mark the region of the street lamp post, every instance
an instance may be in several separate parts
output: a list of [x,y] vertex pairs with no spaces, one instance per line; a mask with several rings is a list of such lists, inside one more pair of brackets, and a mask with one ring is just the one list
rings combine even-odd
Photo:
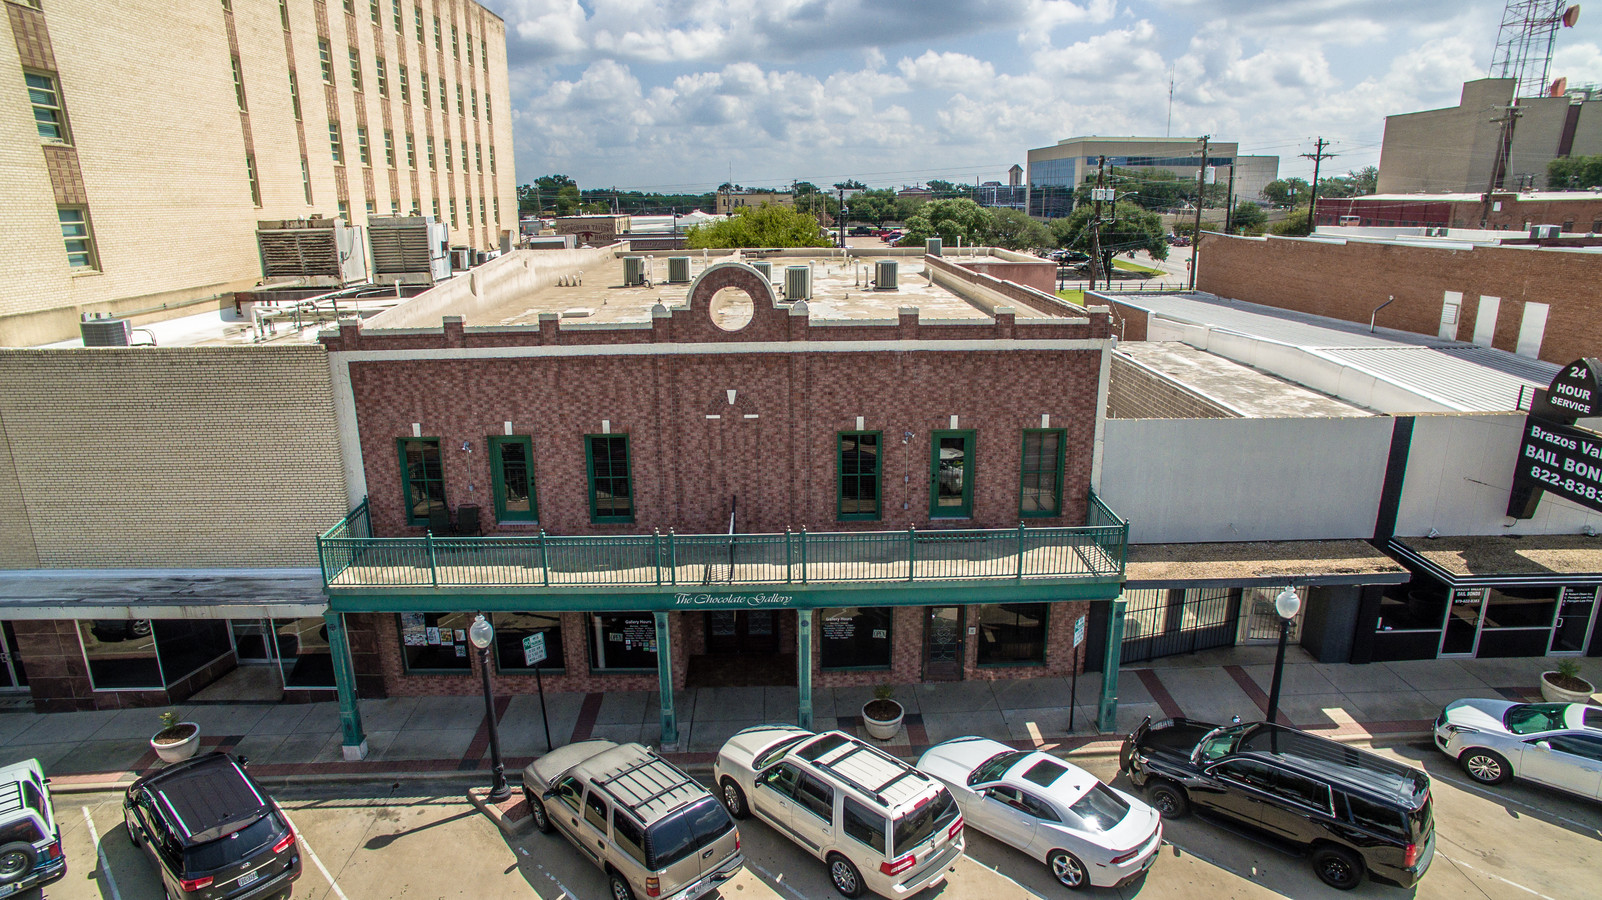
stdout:
[[1299,610],[1301,600],[1292,587],[1287,587],[1275,597],[1274,603],[1276,612],[1281,619],[1278,646],[1267,712],[1267,722],[1274,723],[1277,717],[1285,653],[1288,639],[1289,626]]
[[491,803],[502,803],[512,795],[504,774],[504,764],[501,756],[491,683],[489,649],[493,641],[494,628],[481,612],[476,617],[469,630],[470,641],[480,652],[480,659],[486,715],[488,719],[493,778],[490,793],[486,799]]

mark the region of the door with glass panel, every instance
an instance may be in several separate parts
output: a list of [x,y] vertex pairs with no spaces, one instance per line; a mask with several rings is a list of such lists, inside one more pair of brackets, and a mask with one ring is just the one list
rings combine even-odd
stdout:
[[1560,589],[1558,613],[1553,625],[1548,655],[1558,656],[1583,654],[1586,650],[1596,606],[1598,587],[1593,585],[1581,587],[1564,587]]
[[1448,609],[1439,652],[1439,657],[1472,657],[1476,652],[1486,590],[1477,588],[1453,588],[1451,592],[1450,604]]
[[964,654],[963,645],[964,621],[964,610],[961,606],[928,607],[925,636],[924,681],[955,681],[962,679]]
[[237,660],[240,665],[269,665],[277,662],[271,624],[268,620],[252,619],[250,620],[230,620],[230,627]]
[[28,691],[28,681],[23,661],[16,651],[17,641],[11,621],[4,621],[0,626],[0,663],[0,692],[21,691]]

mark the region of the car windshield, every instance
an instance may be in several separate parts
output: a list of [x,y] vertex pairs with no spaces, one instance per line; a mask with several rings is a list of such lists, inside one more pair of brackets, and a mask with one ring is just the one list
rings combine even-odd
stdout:
[[763,769],[779,759],[808,735],[803,734],[782,741],[759,756],[753,762],[753,768],[758,770]]
[[667,817],[650,828],[647,840],[650,867],[654,870],[661,870],[682,859],[698,849],[708,846],[734,826],[732,821],[720,803],[709,796],[680,813]]
[[1083,830],[1097,833],[1109,830],[1122,820],[1128,812],[1130,805],[1105,785],[1098,781],[1077,801],[1069,807],[1069,813],[1078,819],[1078,827]]
[[188,848],[185,852],[185,871],[191,873],[208,872],[234,864],[248,858],[263,847],[283,834],[284,828],[277,823],[274,815],[264,815],[245,827],[223,837]]
[[1200,760],[1204,763],[1212,762],[1232,751],[1237,740],[1247,725],[1233,725],[1226,727],[1222,727],[1208,733],[1199,744]]
[[966,782],[970,786],[997,780],[1022,758],[1029,754],[1024,751],[1005,751],[991,757],[982,763],[969,774]]
[[1523,704],[1510,707],[1504,715],[1503,724],[1511,733],[1521,735],[1550,731],[1563,728],[1567,704]]
[[894,825],[894,854],[902,855],[935,834],[938,829],[949,826],[959,816],[958,808],[951,794],[942,788],[932,800],[895,820]]

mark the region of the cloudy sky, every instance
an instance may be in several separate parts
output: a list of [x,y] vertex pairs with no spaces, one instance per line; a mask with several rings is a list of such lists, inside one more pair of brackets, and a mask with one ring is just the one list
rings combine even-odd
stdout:
[[[1009,165],[1024,163],[1027,149],[1077,135],[1198,135],[1238,141],[1242,153],[1282,156],[1281,175],[1311,175],[1311,162],[1298,158],[1320,134],[1333,142],[1335,172],[1377,163],[1385,114],[1456,105],[1462,82],[1487,75],[1504,0],[482,0],[507,21],[518,181],[550,173],[567,173],[583,186],[701,192],[727,180],[749,186],[781,186],[796,178],[824,185],[853,177],[877,188],[929,181],[1002,180]],[[1575,83],[1602,82],[1602,8],[1559,34],[1553,72]]]

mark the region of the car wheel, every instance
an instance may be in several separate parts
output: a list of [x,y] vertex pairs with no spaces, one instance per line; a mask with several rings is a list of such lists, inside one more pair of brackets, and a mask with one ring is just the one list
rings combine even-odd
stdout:
[[1480,784],[1493,785],[1503,783],[1511,777],[1511,769],[1506,759],[1496,752],[1482,748],[1469,748],[1459,758],[1460,765],[1468,776]]
[[626,879],[614,870],[609,873],[610,877],[610,893],[612,900],[635,900],[632,890]]
[[535,829],[541,833],[548,833],[553,829],[541,799],[534,794],[529,788],[524,787],[525,798],[528,804]]
[[1065,887],[1074,890],[1080,889],[1089,884],[1087,871],[1081,861],[1072,854],[1062,850],[1055,850],[1048,856],[1048,866],[1054,878]]
[[721,783],[721,795],[724,805],[731,816],[737,820],[747,818],[749,813],[744,792],[732,778],[725,777]]
[[1147,799],[1163,818],[1176,819],[1182,818],[1189,814],[1190,804],[1185,789],[1174,782],[1159,779],[1149,783],[1145,791]]
[[29,843],[19,841],[0,846],[0,885],[8,885],[19,881],[32,872],[37,862],[37,850]]
[[829,854],[827,861],[831,880],[839,893],[848,898],[857,898],[864,892],[865,886],[857,869],[850,860],[838,853]]
[[1348,849],[1327,845],[1316,848],[1312,856],[1312,861],[1315,873],[1322,881],[1331,887],[1341,890],[1349,890],[1355,887],[1362,879],[1364,871],[1362,860]]
[[125,809],[125,825],[131,845],[136,848],[142,847],[142,843],[138,835],[138,829],[130,813]]

